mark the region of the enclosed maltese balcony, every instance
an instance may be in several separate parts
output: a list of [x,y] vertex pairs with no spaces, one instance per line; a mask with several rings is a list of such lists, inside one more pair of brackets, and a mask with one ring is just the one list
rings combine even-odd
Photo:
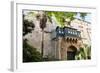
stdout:
[[74,28],[66,27],[60,28],[62,27],[57,27],[56,30],[56,37],[73,37],[80,38],[80,31],[78,31],[78,30]]

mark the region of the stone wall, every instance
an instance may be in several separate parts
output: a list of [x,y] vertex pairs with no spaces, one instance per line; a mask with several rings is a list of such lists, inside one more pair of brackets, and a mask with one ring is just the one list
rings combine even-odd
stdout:
[[[53,39],[56,35],[55,36],[55,31],[56,25],[55,27],[54,23],[52,23],[48,20],[47,19],[46,28],[44,30],[44,41],[43,39],[44,43],[44,47],[43,50],[44,48],[43,55],[44,57],[49,56],[50,56],[54,57],[55,51],[55,41],[53,41]],[[33,33],[29,33],[23,37],[26,38],[28,39],[28,43],[35,48],[37,48],[37,52],[38,50],[41,54],[41,50],[42,36],[42,31],[40,27],[40,21],[35,18],[37,17],[33,16],[34,17],[30,19],[34,19],[32,20],[35,25],[35,27],[33,31],[31,32]],[[28,17],[27,18],[28,20]]]

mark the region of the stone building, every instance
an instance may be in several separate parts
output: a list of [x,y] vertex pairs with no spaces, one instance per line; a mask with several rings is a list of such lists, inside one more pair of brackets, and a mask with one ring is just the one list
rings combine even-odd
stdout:
[[[71,27],[65,27],[63,28],[57,27],[57,23],[54,17],[52,17],[52,24],[49,20],[48,18],[47,22],[46,25],[47,25],[45,29],[44,30],[44,40],[42,41],[44,41],[43,45],[44,43],[43,51],[43,55],[44,59],[46,57],[52,57],[59,60],[74,60],[75,58],[76,53],[80,50],[78,49],[83,46],[83,43],[88,44],[90,44],[91,40],[90,37],[91,31],[89,23],[86,22],[78,19],[73,20],[71,23]],[[31,31],[33,32],[28,34],[24,37],[22,38],[26,38],[28,39],[28,43],[32,46],[36,48],[37,48],[37,49],[41,54],[41,49],[42,35],[42,31],[39,25],[41,25],[38,23],[40,23],[38,19],[37,20],[36,16],[34,16],[30,18],[30,16],[26,16],[25,18],[29,20],[31,19],[35,25],[35,27],[33,31]]]
[[56,33],[55,44],[56,44],[55,51],[56,55],[55,53],[55,58],[62,60],[67,60],[65,59],[70,60],[75,60],[75,56],[77,52],[78,52],[80,47],[81,47],[82,43],[80,35],[80,31],[79,31],[76,29],[68,27],[64,27],[64,28],[57,27],[56,29]]
[[83,20],[77,19],[75,19],[75,20],[71,22],[71,27],[74,28],[75,28],[81,32],[81,36],[83,43],[84,44],[91,45],[91,23]]

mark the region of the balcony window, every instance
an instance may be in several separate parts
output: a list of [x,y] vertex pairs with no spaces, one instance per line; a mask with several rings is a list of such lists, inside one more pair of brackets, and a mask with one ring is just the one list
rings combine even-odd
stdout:
[[70,33],[70,31],[67,32]]
[[60,33],[61,33],[60,29],[59,32]]
[[73,34],[75,34],[75,31],[73,31]]

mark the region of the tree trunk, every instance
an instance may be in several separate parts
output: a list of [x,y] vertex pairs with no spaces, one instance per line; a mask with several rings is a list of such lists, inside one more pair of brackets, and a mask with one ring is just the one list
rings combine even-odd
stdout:
[[42,38],[41,49],[41,54],[43,58],[44,52],[44,29],[42,29]]

